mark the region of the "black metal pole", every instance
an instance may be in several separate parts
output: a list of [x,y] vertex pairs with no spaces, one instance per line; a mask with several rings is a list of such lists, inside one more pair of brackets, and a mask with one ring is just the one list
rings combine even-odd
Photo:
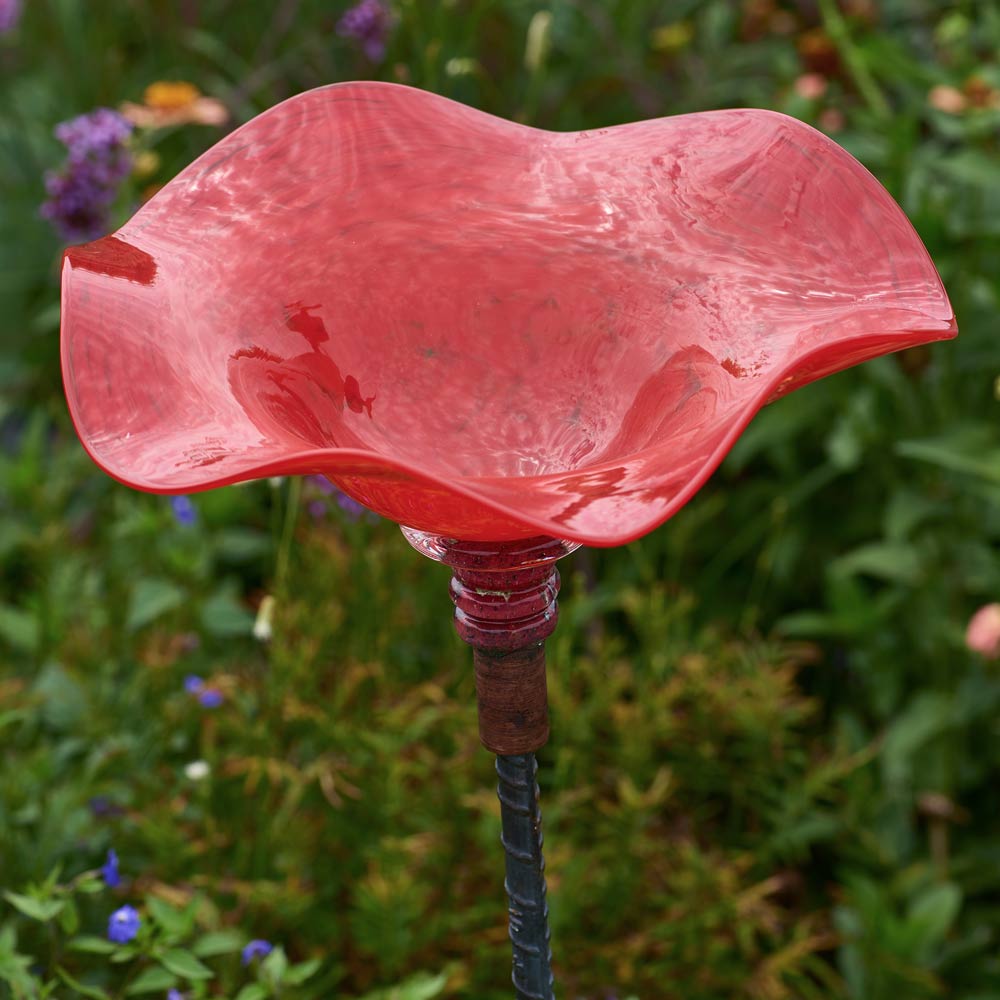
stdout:
[[509,933],[513,948],[513,979],[517,1000],[554,1000],[549,927],[538,785],[536,779],[537,763],[533,752],[516,755],[498,755],[496,759],[502,826],[501,840],[505,849],[506,865],[505,887],[509,905]]

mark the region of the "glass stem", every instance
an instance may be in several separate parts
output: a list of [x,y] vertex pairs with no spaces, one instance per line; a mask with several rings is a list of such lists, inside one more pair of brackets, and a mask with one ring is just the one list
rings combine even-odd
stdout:
[[499,779],[497,790],[501,805],[502,841],[506,859],[505,888],[508,896],[509,916],[509,933],[513,950],[513,980],[517,1000],[554,1000],[544,860],[536,760],[533,752],[515,755],[497,755],[496,768]]

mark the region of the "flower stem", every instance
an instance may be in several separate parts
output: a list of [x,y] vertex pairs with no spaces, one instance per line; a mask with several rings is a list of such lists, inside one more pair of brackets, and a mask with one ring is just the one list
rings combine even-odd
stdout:
[[869,69],[861,52],[851,39],[846,20],[834,0],[818,0],[818,4],[825,29],[839,51],[858,91],[874,114],[881,120],[889,119],[892,113],[890,105]]
[[275,592],[281,595],[287,575],[292,543],[294,538],[294,532],[300,506],[302,480],[301,476],[291,476],[289,482],[286,498],[283,526],[276,559],[275,580]]

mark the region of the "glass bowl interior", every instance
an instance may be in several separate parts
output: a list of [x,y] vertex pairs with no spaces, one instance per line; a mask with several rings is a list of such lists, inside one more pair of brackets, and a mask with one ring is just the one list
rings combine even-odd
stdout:
[[954,318],[934,266],[903,213],[866,170],[832,141],[802,123],[768,111],[742,110],[685,115],[585,133],[558,134],[519,126],[427,93],[391,84],[339,84],[294,97],[232,133],[173,180],[115,235],[67,252],[64,268],[63,361],[70,410],[85,447],[109,473],[137,488],[180,493],[273,473],[322,472],[380,513],[417,528],[457,537],[514,537],[546,533],[596,544],[616,544],[660,524],[699,487],[759,407],[803,383],[884,352],[954,335]]

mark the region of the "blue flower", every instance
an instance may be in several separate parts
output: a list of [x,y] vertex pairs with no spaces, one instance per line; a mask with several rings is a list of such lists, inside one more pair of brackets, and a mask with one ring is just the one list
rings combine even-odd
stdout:
[[118,858],[115,849],[109,849],[107,853],[107,859],[101,870],[102,876],[105,883],[108,887],[114,888],[120,885],[121,881]]
[[125,905],[113,912],[109,918],[108,929],[108,937],[112,942],[123,944],[133,940],[137,935],[141,926],[141,921],[138,911],[130,905]]
[[211,709],[217,708],[224,702],[224,694],[216,688],[207,687],[203,679],[197,675],[187,675],[184,680],[184,689],[189,694],[196,695],[200,704],[204,707]]
[[184,1000],[183,994],[178,990],[172,987],[167,993],[166,1000]]
[[197,512],[193,503],[189,497],[185,495],[177,495],[170,498],[170,504],[176,521],[181,525],[187,527],[193,525],[197,519]]
[[273,945],[268,941],[261,939],[252,939],[242,950],[242,964],[247,967],[254,959],[258,957],[262,958],[268,955],[273,949]]
[[224,695],[219,690],[212,688],[204,688],[198,695],[198,700],[202,707],[210,709],[218,708],[224,702]]

